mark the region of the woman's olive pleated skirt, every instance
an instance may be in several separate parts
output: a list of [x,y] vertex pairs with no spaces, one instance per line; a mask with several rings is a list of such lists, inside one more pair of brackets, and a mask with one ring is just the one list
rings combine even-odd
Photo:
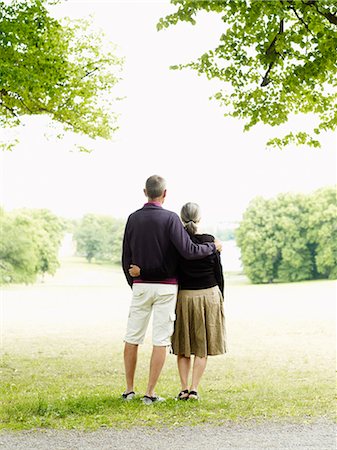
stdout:
[[223,304],[223,297],[219,288],[216,286],[211,288],[196,290],[179,290],[176,308],[176,319],[174,332],[172,336],[172,349],[174,354],[189,357],[193,355],[204,357],[207,355],[219,355],[226,352],[226,335],[225,320]]

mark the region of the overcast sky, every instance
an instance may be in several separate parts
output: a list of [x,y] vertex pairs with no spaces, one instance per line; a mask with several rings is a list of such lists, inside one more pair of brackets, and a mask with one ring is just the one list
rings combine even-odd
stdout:
[[[142,205],[145,199],[142,191],[146,177],[155,173],[165,176],[168,183],[168,194],[165,207],[179,212],[181,205],[189,200],[201,204],[204,222],[222,222],[239,220],[250,200],[257,195],[270,197],[282,192],[310,192],[321,187],[336,184],[336,134],[329,133],[324,136],[322,149],[294,147],[279,151],[264,148],[268,137],[274,136],[280,131],[264,126],[255,127],[252,131],[243,133],[243,123],[223,117],[223,112],[217,103],[208,99],[217,89],[216,85],[191,71],[170,71],[169,65],[190,61],[217,44],[223,25],[216,15],[203,14],[197,26],[182,24],[160,32],[156,31],[156,21],[174,8],[167,2],[123,1],[98,2],[69,1],[55,9],[55,14],[82,17],[94,14],[94,21],[118,47],[118,53],[126,58],[123,79],[115,93],[127,97],[117,108],[121,112],[120,129],[110,142],[96,141],[93,153],[83,154],[73,149],[74,138],[70,136],[64,141],[47,140],[44,136],[46,129],[42,119],[28,121],[26,127],[19,132],[21,144],[12,152],[0,154],[1,174],[1,204],[8,210],[21,207],[47,208],[64,217],[79,217],[88,212],[107,214],[124,218],[131,212]],[[310,118],[304,117],[296,120],[298,126],[313,127]]]

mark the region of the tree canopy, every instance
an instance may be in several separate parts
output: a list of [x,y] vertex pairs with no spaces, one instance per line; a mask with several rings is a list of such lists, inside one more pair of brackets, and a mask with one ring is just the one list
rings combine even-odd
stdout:
[[102,35],[92,31],[88,21],[58,20],[52,17],[48,9],[50,0],[13,0],[0,2],[0,126],[14,126],[20,124],[24,115],[33,115],[48,114],[53,120],[62,124],[65,130],[82,133],[92,138],[98,137],[109,138],[117,128],[116,115],[114,111],[115,102],[112,91],[118,80],[118,74],[123,61],[115,55],[115,50],[112,44],[105,43]]
[[92,214],[86,214],[81,220],[75,228],[74,235],[74,239],[77,245],[77,253],[82,256],[85,256],[88,262],[94,261],[108,261],[114,263],[120,263],[121,261],[122,243],[125,224],[123,220],[112,218],[114,217]]
[[224,24],[224,30],[217,47],[206,52],[193,62],[171,67],[175,69],[191,68],[210,79],[217,79],[223,82],[223,88],[213,96],[225,107],[225,115],[239,118],[245,120],[245,131],[259,122],[273,126],[281,125],[291,119],[291,114],[312,113],[317,117],[317,122],[313,127],[313,133],[309,134],[305,131],[291,132],[284,136],[271,139],[267,144],[279,147],[292,143],[320,146],[317,136],[323,131],[336,129],[337,121],[337,66],[336,62],[337,34],[337,2],[333,0],[276,0],[272,1],[258,0],[171,0],[171,3],[178,6],[177,11],[160,20],[158,24],[158,30],[185,20],[195,25],[198,12],[203,11],[219,13]]
[[0,208],[0,227],[1,231],[0,244],[0,284],[11,283],[30,283],[35,282],[38,275],[48,273],[53,275],[59,266],[58,255],[59,248],[64,232],[64,226],[63,221],[46,209],[33,210],[27,209],[20,209],[8,213]]
[[237,242],[241,250],[241,258],[246,275],[255,283],[264,283],[278,281],[287,282],[321,278],[337,279],[337,235],[336,220],[337,208],[335,187],[327,187],[319,190],[310,195],[288,194],[281,194],[273,199],[266,199],[259,197],[253,199],[245,212],[239,227],[236,231]]

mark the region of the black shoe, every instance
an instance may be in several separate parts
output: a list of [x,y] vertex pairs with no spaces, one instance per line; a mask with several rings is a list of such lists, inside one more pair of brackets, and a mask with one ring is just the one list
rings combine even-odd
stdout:
[[149,405],[155,403],[164,402],[165,400],[164,398],[157,396],[153,396],[153,397],[145,395],[141,398],[141,400],[144,404]]
[[188,399],[188,400],[192,400],[199,401],[200,399],[199,395],[198,395],[197,391],[190,390],[192,391],[189,392]]
[[176,396],[176,400],[187,400],[189,395],[188,396],[189,392],[188,389],[187,389],[180,391],[177,397]]
[[127,393],[125,391],[122,395],[122,399],[126,401],[130,401],[134,399],[135,396],[135,392],[133,391],[131,391]]

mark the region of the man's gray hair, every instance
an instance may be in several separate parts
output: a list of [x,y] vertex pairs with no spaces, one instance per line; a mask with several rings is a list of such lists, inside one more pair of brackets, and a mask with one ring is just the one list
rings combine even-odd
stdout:
[[149,177],[146,181],[145,187],[147,194],[147,195],[150,199],[154,199],[160,197],[164,192],[166,188],[166,183],[165,179],[160,176],[156,175],[154,175]]
[[190,235],[195,234],[197,231],[197,223],[200,221],[201,217],[200,209],[199,205],[195,203],[189,202],[182,206],[181,213],[180,212],[181,219],[185,227],[185,228]]

